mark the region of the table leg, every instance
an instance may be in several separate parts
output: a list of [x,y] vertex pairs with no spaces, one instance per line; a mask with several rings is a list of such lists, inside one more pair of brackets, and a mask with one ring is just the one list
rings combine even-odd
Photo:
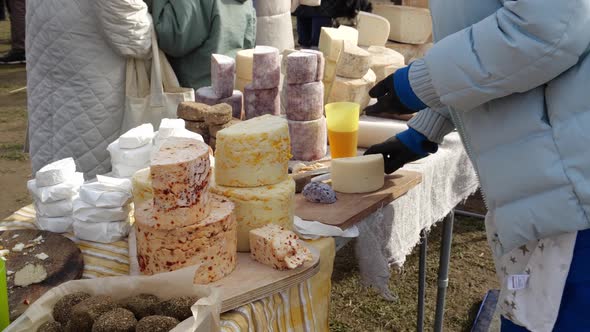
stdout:
[[421,232],[420,254],[419,261],[419,278],[418,301],[417,331],[422,332],[424,327],[425,300],[426,276],[426,268],[427,246],[427,233],[424,229]]
[[440,255],[438,279],[438,285],[434,332],[442,332],[443,330],[444,311],[446,295],[446,291],[448,286],[448,275],[451,249],[452,235],[454,220],[454,211],[451,211],[444,220]]

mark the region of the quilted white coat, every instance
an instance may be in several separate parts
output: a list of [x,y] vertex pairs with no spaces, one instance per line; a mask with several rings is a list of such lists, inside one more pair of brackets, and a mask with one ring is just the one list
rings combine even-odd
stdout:
[[150,53],[152,24],[145,3],[141,0],[28,0],[26,20],[27,83],[28,99],[30,151],[33,173],[50,162],[67,157],[74,157],[79,171],[84,172],[86,179],[109,171],[111,166],[106,146],[119,136],[124,110],[126,57],[144,57]]

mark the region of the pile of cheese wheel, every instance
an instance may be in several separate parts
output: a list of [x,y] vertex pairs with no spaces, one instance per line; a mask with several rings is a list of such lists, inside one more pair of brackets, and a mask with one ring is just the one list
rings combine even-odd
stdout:
[[242,92],[238,90],[234,90],[235,80],[236,64],[234,59],[225,55],[213,54],[211,57],[211,86],[203,87],[197,90],[195,98],[196,101],[207,105],[215,105],[223,103],[230,105],[232,110],[232,116],[238,119],[242,119],[243,100],[243,96]]
[[279,90],[281,70],[280,67],[280,58],[278,49],[267,46],[257,46],[253,52],[252,78],[252,82],[244,87],[244,104],[245,118],[250,119],[264,115],[280,115],[280,97]]
[[322,80],[324,73],[324,58],[321,52],[312,50],[294,51],[286,56],[286,83],[284,87],[286,91],[286,103],[285,107],[291,140],[291,152],[295,160],[309,161],[321,159],[327,154],[327,134],[326,119],[323,114],[323,105],[324,87]]

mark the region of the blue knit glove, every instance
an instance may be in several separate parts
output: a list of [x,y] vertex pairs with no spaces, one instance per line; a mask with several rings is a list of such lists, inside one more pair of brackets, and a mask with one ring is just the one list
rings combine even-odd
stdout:
[[431,153],[435,153],[438,148],[437,144],[429,141],[425,136],[410,127],[405,131],[400,133],[384,142],[371,146],[365,153],[365,155],[372,154],[382,154],[384,159],[385,173],[390,174],[408,163],[422,158]]
[[426,108],[427,107],[417,96],[412,89],[409,80],[409,70],[411,65],[397,70],[394,74],[390,75],[378,83],[370,90],[369,95],[373,98],[377,98],[377,103],[365,108],[365,113],[369,115],[382,113],[411,114]]

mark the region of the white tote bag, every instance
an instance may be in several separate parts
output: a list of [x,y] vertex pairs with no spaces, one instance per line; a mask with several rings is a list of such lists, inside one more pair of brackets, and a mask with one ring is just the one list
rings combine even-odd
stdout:
[[[149,61],[131,58],[127,59],[126,78],[126,105],[121,133],[144,123],[150,123],[157,129],[162,118],[176,118],[176,112],[178,104],[184,101],[195,101],[194,89],[181,87],[173,70],[164,53],[158,47],[155,31],[152,31],[152,54],[151,67]],[[149,66],[151,69],[151,76],[147,75]]]

